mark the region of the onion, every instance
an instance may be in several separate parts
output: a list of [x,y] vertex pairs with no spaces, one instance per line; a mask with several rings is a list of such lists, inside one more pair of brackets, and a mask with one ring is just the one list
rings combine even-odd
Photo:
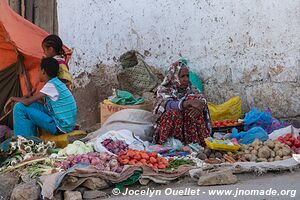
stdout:
[[106,166],[104,170],[105,171],[110,171],[110,167],[108,166]]
[[118,167],[115,172],[120,173],[123,171],[123,167],[119,166]]

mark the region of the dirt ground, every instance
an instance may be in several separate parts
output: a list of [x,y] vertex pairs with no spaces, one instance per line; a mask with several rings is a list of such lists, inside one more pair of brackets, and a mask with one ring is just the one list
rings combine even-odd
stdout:
[[[152,190],[161,190],[163,195],[157,195],[152,197],[139,195],[122,195],[114,196],[114,199],[123,199],[142,200],[151,198],[160,200],[171,199],[169,200],[180,199],[191,200],[195,199],[216,200],[214,199],[227,200],[235,199],[258,200],[271,200],[276,199],[281,200],[296,199],[300,199],[300,169],[292,172],[269,173],[259,176],[252,174],[241,174],[237,175],[239,180],[237,184],[229,185],[213,186],[199,187],[196,181],[193,181],[188,177],[179,181],[167,185],[163,185],[152,184],[148,186],[144,187],[128,187],[133,190],[137,189],[141,190],[149,188]],[[180,190],[184,190],[187,188],[191,188],[191,190],[195,190],[200,189],[199,195],[182,195],[184,196],[176,195],[169,195],[163,194],[171,189],[167,189],[171,187],[173,191]],[[245,196],[239,195],[235,195],[238,190],[265,190],[267,195],[258,196],[254,195],[249,195]],[[233,191],[232,195],[209,195],[209,190],[231,190]],[[284,189],[284,193],[288,193],[288,195],[283,195],[279,194],[273,195],[268,195],[266,191],[272,191],[274,190],[280,192]]]

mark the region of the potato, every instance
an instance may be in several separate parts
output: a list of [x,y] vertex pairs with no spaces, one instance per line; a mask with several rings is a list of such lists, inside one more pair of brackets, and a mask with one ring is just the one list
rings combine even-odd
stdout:
[[201,159],[202,160],[208,159],[207,158],[207,157],[205,153],[203,152],[201,152],[197,154],[197,158]]
[[276,156],[282,157],[283,156],[283,152],[282,149],[278,149],[280,150],[276,151]]
[[290,156],[283,156],[282,160],[290,159],[292,157]]
[[252,149],[251,154],[257,156],[258,152],[257,150],[253,150]]
[[271,151],[271,156],[269,157],[274,158],[275,158],[276,155],[274,151]]
[[240,147],[241,151],[249,150],[248,149],[248,145],[241,145],[241,149]]
[[283,159],[279,156],[276,156],[274,160],[276,161],[281,160]]
[[271,150],[266,146],[262,147],[264,148],[259,149],[258,153],[258,157],[261,158],[266,158],[266,159],[270,158],[271,154]]
[[287,145],[284,145],[286,144],[281,143],[279,145],[281,148]]
[[283,148],[282,149],[282,155],[284,156],[288,156],[292,153],[291,152],[290,148],[285,147]]
[[245,154],[244,156],[247,161],[255,161],[257,158],[257,156],[250,154]]
[[275,146],[273,150],[276,152],[281,149],[281,146],[279,144],[275,144]]
[[205,153],[207,157],[209,157],[212,151],[208,148],[207,147],[204,151],[204,153]]
[[211,153],[209,157],[210,158],[216,158],[216,157],[214,153]]
[[257,146],[262,145],[262,141],[258,140],[260,139],[255,139],[252,143],[251,145],[254,147],[255,146]]
[[261,147],[262,146],[256,146],[255,145],[254,150],[258,151]]
[[251,146],[251,148],[250,146],[248,150],[251,152],[253,149],[254,151],[254,147]]
[[271,150],[272,149],[275,147],[275,143],[273,141],[269,140],[265,142],[264,145],[268,146]]
[[268,162],[272,162],[276,159],[273,158],[270,158],[269,157]]
[[223,157],[222,153],[218,152],[216,152],[215,155],[215,157],[221,159]]
[[250,151],[249,150],[245,150],[244,153],[246,154],[250,154]]
[[269,161],[265,158],[259,158],[255,161],[260,162],[266,162]]

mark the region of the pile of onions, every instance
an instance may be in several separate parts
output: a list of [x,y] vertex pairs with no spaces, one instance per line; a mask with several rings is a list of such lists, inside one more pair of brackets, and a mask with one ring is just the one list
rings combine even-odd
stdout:
[[93,165],[96,169],[103,171],[108,171],[115,172],[119,173],[122,172],[123,168],[124,167],[120,166],[116,156],[112,155],[109,154],[105,152],[101,153],[89,152],[91,153],[76,155],[69,155],[66,160],[62,161],[56,161],[55,166],[63,169],[66,170],[75,165],[80,163],[89,165]]
[[118,154],[126,152],[128,149],[128,144],[127,144],[123,141],[117,140],[113,141],[112,139],[105,139],[101,144],[109,151],[114,154],[118,155]]

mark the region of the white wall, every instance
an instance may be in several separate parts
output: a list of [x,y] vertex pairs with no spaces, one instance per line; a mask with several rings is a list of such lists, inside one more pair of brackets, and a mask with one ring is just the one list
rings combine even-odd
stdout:
[[299,65],[300,53],[300,0],[176,0],[78,0],[74,1],[64,0],[58,0],[59,33],[65,43],[75,49],[71,65],[75,76],[83,73],[93,73],[96,64],[102,63],[113,66],[115,59],[127,50],[136,49],[142,53],[146,52],[146,61],[150,64],[158,67],[165,68],[181,56],[189,59],[192,64],[192,69],[200,75],[205,82],[206,92],[210,100],[219,103],[234,95],[239,95],[243,98],[245,110],[254,105],[262,108],[268,106],[272,108],[277,116],[286,117],[300,115]]

